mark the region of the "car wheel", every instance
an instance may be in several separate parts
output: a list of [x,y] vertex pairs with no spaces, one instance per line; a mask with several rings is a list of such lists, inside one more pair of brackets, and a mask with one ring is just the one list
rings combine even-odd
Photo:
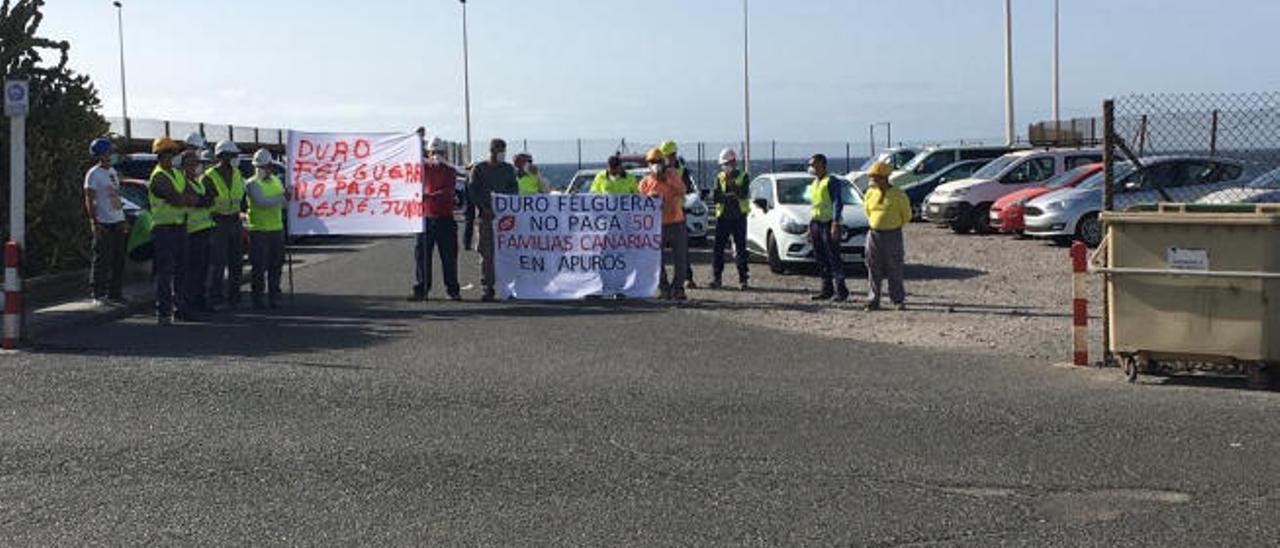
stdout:
[[973,229],[970,220],[958,218],[956,220],[952,221],[948,224],[949,228],[956,234],[969,234]]
[[973,210],[972,215],[973,215],[971,223],[976,233],[984,235],[993,233],[990,218],[990,212],[991,204],[982,204]]
[[911,218],[912,222],[918,222],[923,220],[923,206],[920,204],[912,203],[910,207],[911,209]]
[[1077,225],[1076,238],[1082,241],[1089,247],[1096,247],[1101,244],[1103,237],[1103,229],[1099,217],[1097,213],[1091,213],[1082,218]]
[[1057,236],[1052,239],[1055,244],[1061,247],[1067,247],[1071,245],[1075,240],[1075,238],[1067,236]]
[[784,264],[781,260],[778,251],[777,243],[772,233],[767,236],[767,259],[770,271],[776,274],[786,274],[786,268]]

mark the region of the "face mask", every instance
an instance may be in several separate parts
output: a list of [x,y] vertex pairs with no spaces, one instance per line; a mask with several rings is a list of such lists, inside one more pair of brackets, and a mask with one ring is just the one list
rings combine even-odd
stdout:
[[169,168],[181,168],[181,160],[180,156],[175,156],[170,159],[169,164]]
[[650,164],[650,171],[655,175],[660,175],[664,167],[660,164]]
[[505,162],[506,158],[506,154],[504,153],[498,153],[494,155],[495,159],[495,161],[499,163],[504,162]]
[[816,168],[812,167],[807,168],[807,173],[812,176],[817,176],[817,172]]
[[108,161],[109,165],[114,166],[119,164],[121,160],[121,155],[114,153],[109,156]]
[[255,172],[258,178],[265,179],[269,177],[269,171],[265,168],[259,167],[255,168]]

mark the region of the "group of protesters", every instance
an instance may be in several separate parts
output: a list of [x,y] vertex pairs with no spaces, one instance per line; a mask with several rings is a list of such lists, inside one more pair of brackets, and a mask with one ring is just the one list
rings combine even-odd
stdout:
[[[424,141],[427,155],[424,184],[427,205],[423,231],[415,247],[415,282],[409,301],[425,302],[431,289],[433,255],[438,249],[446,293],[451,300],[462,300],[457,274],[458,232],[454,215],[455,179],[466,176],[467,229],[463,239],[470,248],[472,219],[478,219],[479,239],[476,248],[480,255],[482,302],[496,302],[493,194],[532,194],[548,192],[549,186],[541,177],[531,155],[520,153],[508,164],[506,142],[500,138],[491,140],[486,159],[462,170],[449,164],[446,143],[435,137]],[[588,191],[599,194],[640,194],[662,198],[661,225],[662,264],[659,285],[659,299],[683,302],[689,298],[685,288],[693,287],[684,205],[686,194],[697,191],[671,140],[645,153],[646,175],[639,180],[625,170],[620,156],[609,157],[606,168],[597,174]],[[879,310],[882,305],[882,286],[887,280],[891,303],[900,310],[905,309],[903,228],[911,219],[910,201],[903,191],[889,184],[890,166],[876,163],[868,173],[872,184],[862,200],[870,227],[865,248],[869,287],[866,309]],[[817,153],[808,160],[808,172],[814,179],[807,191],[812,213],[807,236],[823,283],[812,300],[848,301],[850,295],[845,282],[841,248],[847,234],[842,213],[847,182],[827,171],[827,157]],[[736,152],[728,148],[719,155],[719,167],[713,192],[716,226],[712,257],[712,289],[722,289],[726,254],[732,242],[741,290],[750,290],[746,231],[751,206],[750,175],[738,165]]]

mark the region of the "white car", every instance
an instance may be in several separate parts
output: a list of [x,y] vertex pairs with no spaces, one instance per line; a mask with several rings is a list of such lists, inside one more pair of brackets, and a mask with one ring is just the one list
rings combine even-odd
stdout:
[[1101,161],[1102,153],[1095,149],[1020,150],[1003,156],[984,166],[969,178],[940,185],[932,192],[924,206],[924,215],[929,221],[948,226],[957,233],[979,232],[990,233],[990,208],[1001,197],[1039,184],[1076,167]]
[[1268,172],[1255,179],[1242,187],[1225,189],[1214,192],[1195,201],[1199,204],[1255,203],[1260,200],[1265,201],[1271,198],[1280,187],[1280,168]]
[[[815,261],[811,244],[806,240],[811,216],[811,206],[807,190],[815,177],[802,172],[787,172],[766,175],[756,178],[750,185],[752,205],[748,218],[747,247],[752,254],[765,257],[772,272],[783,273],[791,266]],[[865,259],[865,241],[869,226],[860,196],[849,181],[836,175],[831,176],[843,182],[845,191],[842,218],[844,228],[841,245],[841,254],[846,263],[863,263]]]
[[[684,206],[688,236],[690,240],[697,242],[705,242],[709,236],[709,209],[696,190],[686,195]],[[570,181],[564,192],[565,194],[588,193],[593,182],[600,169],[585,169],[577,172]],[[627,171],[638,179],[643,179],[648,173],[647,169],[636,168]]]
[[912,147],[899,147],[884,150],[868,160],[857,169],[848,173],[844,178],[851,182],[859,192],[864,194],[869,185],[869,179],[866,172],[876,163],[881,162],[889,164],[895,171],[901,169],[920,153],[920,150]]

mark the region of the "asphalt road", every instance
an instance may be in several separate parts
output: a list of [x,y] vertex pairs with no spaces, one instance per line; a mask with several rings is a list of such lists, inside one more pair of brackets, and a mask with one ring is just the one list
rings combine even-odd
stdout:
[[[392,241],[366,249],[352,248],[298,274],[295,306],[279,314],[244,314],[209,324],[160,329],[146,316],[51,336],[38,351],[0,357],[0,546],[536,545],[635,546],[1278,546],[1280,536],[1280,394],[1244,390],[1235,384],[1198,382],[1132,386],[1117,381],[1118,373],[1071,370],[994,354],[943,353],[899,345],[863,344],[747,326],[648,303],[553,304],[403,303],[412,275],[408,241]],[[475,280],[474,255],[466,255],[463,278]]]

